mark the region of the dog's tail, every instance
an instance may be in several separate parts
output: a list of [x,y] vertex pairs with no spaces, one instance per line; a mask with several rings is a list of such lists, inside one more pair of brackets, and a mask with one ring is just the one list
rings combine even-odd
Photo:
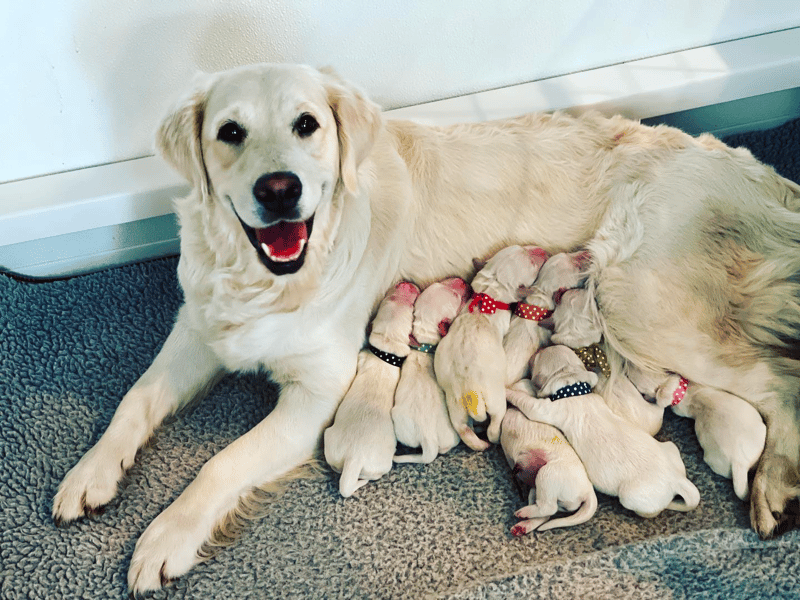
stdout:
[[732,477],[734,492],[739,499],[745,501],[749,494],[749,484],[748,480],[749,474],[749,466],[744,462],[738,461],[734,461],[732,465]]
[[589,520],[596,512],[598,505],[597,496],[592,488],[590,493],[575,513],[566,517],[555,519],[551,519],[539,527],[536,531],[544,531],[560,527],[568,527],[581,524]]
[[393,456],[393,461],[398,464],[405,463],[414,463],[429,464],[438,456],[439,452],[438,442],[436,438],[431,436],[426,436],[421,441],[421,453],[417,453],[398,455]]
[[359,480],[361,469],[361,464],[352,460],[347,460],[343,466],[339,484],[340,494],[344,497],[349,497],[358,489],[367,483],[369,480]]
[[683,499],[681,500],[674,500],[666,507],[670,510],[685,512],[691,511],[697,507],[700,501],[700,495],[698,490],[693,483],[685,477],[679,480],[678,489],[675,494]]

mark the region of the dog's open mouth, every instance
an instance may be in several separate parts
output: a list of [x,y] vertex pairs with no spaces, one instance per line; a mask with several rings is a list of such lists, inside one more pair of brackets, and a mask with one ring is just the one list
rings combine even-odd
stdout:
[[253,228],[242,222],[244,229],[257,252],[262,262],[273,274],[282,275],[295,273],[303,266],[309,240],[313,226],[314,216],[305,221],[282,221],[265,228]]

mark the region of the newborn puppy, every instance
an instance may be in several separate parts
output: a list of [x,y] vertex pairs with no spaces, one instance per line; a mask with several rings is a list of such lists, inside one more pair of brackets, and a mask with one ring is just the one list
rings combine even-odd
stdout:
[[334,470],[340,473],[340,494],[347,498],[369,481],[378,479],[390,470],[396,446],[396,440],[391,415],[395,391],[400,377],[400,366],[410,351],[408,342],[412,327],[413,305],[419,293],[417,286],[408,282],[399,282],[381,302],[373,322],[368,347],[359,353],[356,376],[337,410],[333,425],[324,432],[324,445],[325,459]]
[[[559,430],[549,425],[527,419],[520,411],[510,407],[503,418],[500,442],[509,465],[518,479],[530,487],[528,505],[514,513],[518,518],[525,519],[511,529],[512,535],[519,536],[535,530],[542,531],[558,527],[567,527],[587,522],[597,510],[597,499],[592,485],[578,456]],[[572,515],[556,519],[549,519],[559,510],[574,512]],[[525,389],[516,384],[513,389]]]
[[[508,400],[522,411],[526,417],[553,425],[562,431],[583,462],[590,480],[598,491],[618,497],[623,506],[646,518],[654,517],[665,509],[684,511],[692,510],[699,504],[699,491],[686,477],[685,468],[677,448],[672,442],[659,442],[640,429],[612,412],[599,395],[592,393],[586,386],[598,377],[587,370],[574,352],[565,346],[553,346],[538,352],[533,361],[533,383],[542,398],[538,399],[517,390],[508,390]],[[676,495],[682,497],[681,501],[675,500]]]
[[563,290],[575,287],[580,284],[589,265],[590,255],[586,250],[569,254],[563,253],[557,254],[547,260],[539,272],[533,288],[523,302],[518,304],[503,343],[506,356],[506,385],[509,385],[529,375],[529,361],[539,348],[550,344],[550,331],[539,323],[550,316],[556,304],[554,296]]
[[614,413],[646,431],[649,435],[654,435],[661,429],[664,409],[656,404],[648,402],[627,377],[623,373],[618,373],[611,377],[611,368],[599,343],[602,337],[602,327],[591,291],[584,289],[570,289],[565,292],[553,314],[554,331],[551,340],[554,344],[561,344],[575,350],[587,369],[597,368],[602,372],[597,385],[597,391]]
[[461,278],[452,278],[428,286],[415,301],[412,335],[412,351],[402,366],[391,415],[397,440],[409,447],[421,447],[422,454],[395,455],[394,461],[398,463],[429,463],[455,446],[461,440],[450,422],[444,394],[434,375],[434,354],[435,348],[466,301],[469,294],[469,286]]
[[511,316],[511,304],[520,300],[527,294],[548,255],[540,248],[532,246],[523,247],[516,245],[505,248],[494,255],[476,275],[472,283],[475,294],[469,304],[462,309],[454,321],[447,336],[439,343],[434,360],[435,375],[445,394],[451,423],[463,441],[474,450],[485,450],[490,445],[478,437],[470,426],[469,420],[484,421],[489,415],[490,421],[487,432],[488,439],[495,444],[499,440],[501,423],[506,408],[505,393],[506,366],[503,339],[508,329]]
[[[749,494],[748,481],[748,473],[756,464],[764,449],[766,434],[766,427],[760,415],[754,407],[739,397],[720,390],[690,383],[687,388],[683,399],[672,406],[672,411],[681,416],[694,419],[697,438],[704,451],[704,460],[715,473],[732,480],[735,493],[742,500],[746,500]],[[668,389],[675,385],[675,381],[664,386]]]

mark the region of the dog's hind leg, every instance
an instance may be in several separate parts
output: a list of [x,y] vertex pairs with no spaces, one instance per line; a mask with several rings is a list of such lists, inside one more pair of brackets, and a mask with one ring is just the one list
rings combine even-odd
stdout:
[[123,398],[105,432],[98,441],[65,476],[54,498],[52,514],[56,523],[68,522],[100,511],[116,494],[119,482],[128,468],[133,464],[137,451],[146,442],[163,419],[202,394],[215,383],[223,368],[217,358],[188,325],[185,315],[181,311],[172,331],[152,364]]
[[796,385],[793,393],[777,393],[774,401],[756,406],[764,418],[767,429],[765,448],[758,464],[750,493],[750,515],[752,525],[763,539],[768,539],[798,525],[787,512],[790,502],[796,503],[800,492],[800,473],[798,469],[798,457],[800,457],[800,431],[797,424],[800,419],[797,402],[800,397],[800,391]]

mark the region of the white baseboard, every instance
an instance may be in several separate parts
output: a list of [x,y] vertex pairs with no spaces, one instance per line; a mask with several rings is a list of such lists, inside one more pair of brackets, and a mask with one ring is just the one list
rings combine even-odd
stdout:
[[[610,114],[618,113],[632,118],[661,120],[693,132],[706,130],[720,134],[775,125],[800,115],[800,27],[768,34],[519,85],[389,111],[388,116],[438,124],[503,118],[529,112],[562,109],[579,112],[591,108]],[[177,228],[172,213],[172,198],[187,192],[187,185],[157,157],[147,157],[74,171],[0,184],[0,268],[32,276],[62,276],[177,252]]]

